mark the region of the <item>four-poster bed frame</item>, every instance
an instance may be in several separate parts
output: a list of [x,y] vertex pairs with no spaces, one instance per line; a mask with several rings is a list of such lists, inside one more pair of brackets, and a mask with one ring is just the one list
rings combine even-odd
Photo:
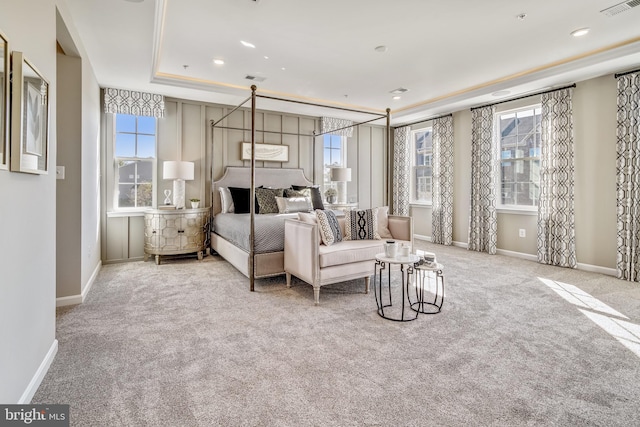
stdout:
[[[255,278],[255,192],[256,132],[271,133],[277,133],[283,135],[312,136],[315,143],[315,137],[358,126],[386,118],[387,157],[386,165],[389,174],[391,146],[390,109],[386,108],[386,114],[382,114],[342,107],[289,99],[257,94],[257,86],[251,85],[251,95],[216,121],[211,120],[212,138],[212,145],[214,140],[214,128],[247,131],[251,132],[250,186],[249,190],[250,212],[249,257],[248,274],[250,285],[250,291],[254,292]],[[256,129],[256,102],[257,98],[301,104],[376,116],[375,118],[317,134],[314,130],[311,135],[305,134],[259,130]],[[230,127],[218,126],[221,122],[244,105],[251,100],[251,129],[245,129]],[[390,201],[388,179],[385,183],[384,193]],[[211,167],[211,177],[212,187],[215,180],[213,162],[212,158]],[[312,166],[315,170],[315,160]],[[312,154],[315,158],[315,149]]]

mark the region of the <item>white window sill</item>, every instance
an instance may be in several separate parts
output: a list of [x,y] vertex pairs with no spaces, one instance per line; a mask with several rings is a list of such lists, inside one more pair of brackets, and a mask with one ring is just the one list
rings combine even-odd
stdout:
[[538,212],[537,208],[533,209],[526,209],[514,207],[498,207],[497,209],[497,213],[501,214],[522,215],[533,216],[537,216]]
[[115,211],[107,212],[107,216],[108,218],[129,217],[133,217],[144,216],[144,210],[123,210],[121,211]]
[[432,206],[432,202],[411,202],[409,207],[426,208],[431,208]]

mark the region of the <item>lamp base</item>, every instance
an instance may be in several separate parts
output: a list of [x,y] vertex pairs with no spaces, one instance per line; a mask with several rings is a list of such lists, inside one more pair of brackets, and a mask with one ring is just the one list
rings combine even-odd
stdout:
[[185,209],[185,181],[181,179],[175,179],[173,182],[173,203],[177,209]]

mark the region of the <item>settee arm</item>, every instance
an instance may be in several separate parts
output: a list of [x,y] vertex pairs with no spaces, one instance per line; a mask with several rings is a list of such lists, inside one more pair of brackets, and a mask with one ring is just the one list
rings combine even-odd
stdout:
[[388,227],[390,232],[394,239],[401,240],[410,241],[413,250],[413,218],[409,216],[388,215]]
[[312,224],[293,219],[287,219],[285,223],[284,254],[284,268],[287,278],[287,285],[290,285],[290,275],[294,275],[308,283],[314,285],[318,274],[319,254],[319,238],[317,224]]

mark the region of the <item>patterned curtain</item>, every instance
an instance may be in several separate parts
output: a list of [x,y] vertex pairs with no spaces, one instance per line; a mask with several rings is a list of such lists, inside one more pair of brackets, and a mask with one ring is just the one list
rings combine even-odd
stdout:
[[491,254],[496,254],[497,236],[496,188],[495,183],[497,164],[497,159],[495,153],[495,128],[494,121],[495,107],[488,106],[472,110],[472,123],[471,192],[468,249]]
[[575,268],[577,264],[575,252],[574,189],[574,151],[572,105],[572,87],[548,93],[542,95],[540,185],[540,194],[538,208],[538,261],[541,263],[565,267]]
[[450,115],[433,120],[433,157],[432,180],[433,185],[432,192],[432,242],[445,245],[452,245],[453,223],[453,146],[454,142],[453,135],[453,116]]
[[616,261],[617,277],[621,279],[636,282],[640,281],[640,73],[632,73],[618,77],[617,82],[618,93],[617,102],[618,106],[617,119],[617,257]]
[[410,137],[409,127],[405,127],[395,128],[393,168],[393,211],[395,215],[409,216],[410,182]]
[[127,114],[139,116],[147,116],[159,118],[164,117],[164,96],[155,94],[120,89],[106,88],[104,91],[105,113],[110,113]]
[[[320,134],[329,133],[342,136],[348,137],[352,137],[353,133],[353,122],[349,120],[339,119],[340,118],[320,117]],[[345,127],[349,128],[343,129]]]

